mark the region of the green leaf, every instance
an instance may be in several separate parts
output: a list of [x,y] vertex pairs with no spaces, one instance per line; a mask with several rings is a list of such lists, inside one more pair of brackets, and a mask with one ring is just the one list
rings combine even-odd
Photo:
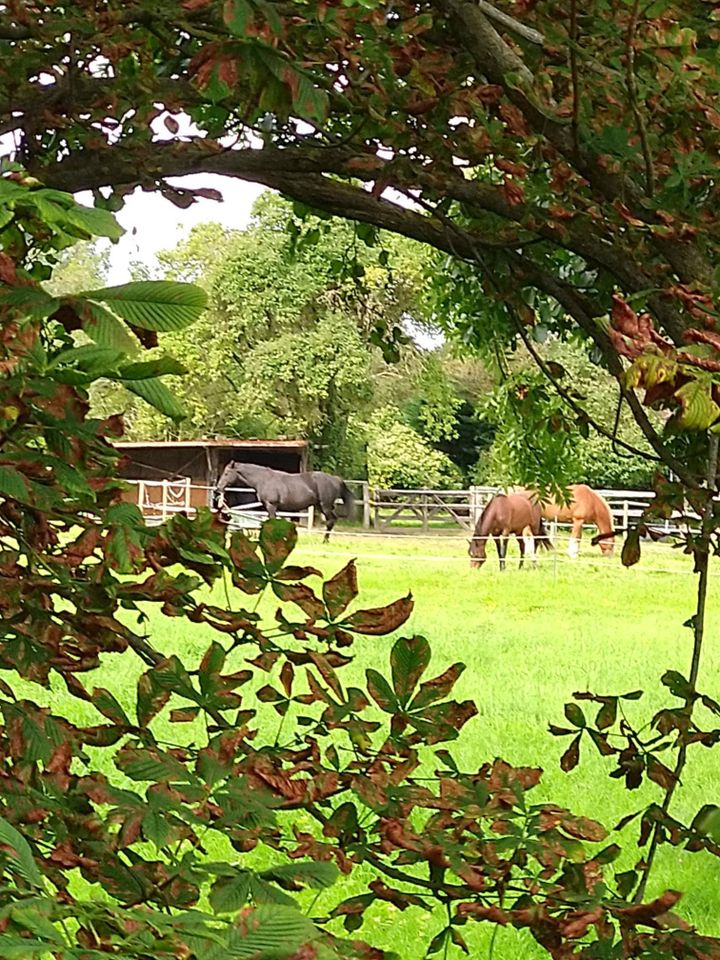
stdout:
[[239,37],[244,37],[248,20],[251,14],[251,9],[247,0],[227,0],[223,9],[223,18],[225,23],[233,34]]
[[395,713],[400,709],[400,705],[393,691],[385,678],[377,671],[369,668],[366,672],[367,685],[368,691],[381,709],[389,713]]
[[114,313],[134,326],[158,332],[170,332],[182,330],[197,319],[205,308],[207,301],[206,293],[199,287],[192,284],[167,281],[139,281],[84,293],[80,296],[108,304]]
[[0,176],[0,203],[4,203],[13,202],[21,199],[25,199],[28,195],[28,188],[19,184],[13,180],[8,179]]
[[167,375],[183,375],[188,372],[187,368],[173,357],[163,356],[156,359],[142,362],[137,362],[119,367],[117,371],[117,380],[142,380]]
[[356,833],[358,826],[358,814],[355,806],[351,801],[346,801],[335,810],[330,818],[323,827],[323,834],[329,837],[338,838],[342,843],[346,843]]
[[66,301],[75,308],[80,316],[83,329],[97,344],[121,350],[125,355],[131,355],[137,353],[139,346],[138,342],[121,321],[109,310],[100,304],[89,300],[82,300],[78,298]]
[[251,875],[250,871],[240,870],[236,876],[230,877],[221,877],[213,886],[209,895],[210,906],[217,913],[236,912],[246,905],[249,896]]
[[156,409],[163,414],[174,420],[183,420],[187,415],[186,411],[169,388],[158,378],[143,379],[126,381],[125,386],[129,391],[139,396]]
[[715,422],[720,414],[720,408],[712,398],[712,381],[708,378],[696,378],[683,385],[675,393],[675,397],[681,402],[682,410],[676,421],[678,427],[688,430],[705,430]]
[[258,904],[275,904],[287,907],[293,908],[297,906],[296,901],[273,884],[269,883],[258,875],[251,876],[250,891],[250,896],[253,901]]
[[51,945],[46,941],[27,939],[3,933],[0,937],[0,956],[5,960],[30,960],[35,957],[45,960],[51,956]]
[[65,217],[67,221],[86,233],[89,237],[107,237],[113,240],[119,240],[126,231],[118,222],[112,213],[108,210],[100,208],[91,208],[83,206],[75,202],[65,210]]
[[279,865],[263,871],[258,875],[266,881],[274,881],[287,890],[296,890],[306,886],[316,889],[324,889],[333,885],[339,875],[339,871],[334,863],[322,861],[304,861]]
[[403,638],[398,639],[393,646],[390,658],[394,691],[403,705],[407,703],[418,681],[429,665],[431,653],[429,642],[423,637],[417,636],[409,639]]
[[117,366],[125,357],[121,350],[92,343],[69,348],[62,351],[55,357],[49,365],[49,369],[69,367],[78,370],[90,377],[96,378],[113,372]]
[[154,686],[159,690],[165,690],[176,693],[195,702],[199,702],[200,696],[194,688],[190,677],[185,667],[177,656],[173,655],[159,663],[148,672]]
[[43,887],[43,880],[36,864],[30,847],[23,835],[11,824],[0,816],[0,843],[5,849],[6,854],[10,859],[13,869],[29,884],[36,887]]
[[584,728],[586,724],[584,713],[578,704],[571,702],[565,704],[564,711],[566,717],[570,723],[577,727]]
[[292,908],[270,904],[259,906],[238,920],[238,926],[230,932],[226,946],[211,949],[203,960],[250,960],[250,958],[281,957],[288,956],[298,951],[300,947],[317,938],[319,933],[312,921],[297,910]]
[[17,286],[0,286],[0,303],[13,308],[33,319],[44,319],[52,315],[60,305],[60,301],[38,286],[21,285]]
[[671,670],[667,670],[661,678],[661,681],[670,691],[675,696],[684,700],[693,700],[695,695],[692,687],[689,681],[681,674],[677,671]]
[[116,724],[123,726],[131,726],[128,716],[111,692],[103,688],[94,688],[92,694],[92,703],[101,714]]
[[145,838],[153,843],[158,850],[165,846],[170,835],[170,826],[166,816],[160,811],[152,810],[143,818],[142,825],[142,830]]
[[139,781],[172,782],[186,782],[195,779],[182,763],[169,754],[156,749],[144,749],[127,747],[120,751],[115,761],[117,766],[131,779]]
[[29,498],[29,490],[26,478],[15,469],[7,466],[0,466],[0,495],[23,502],[27,503]]

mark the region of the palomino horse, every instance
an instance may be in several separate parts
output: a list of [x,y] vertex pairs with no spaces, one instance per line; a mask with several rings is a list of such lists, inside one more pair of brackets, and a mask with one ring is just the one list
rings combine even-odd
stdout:
[[346,516],[351,515],[353,503],[352,493],[341,478],[317,471],[294,474],[257,465],[231,461],[225,468],[217,485],[220,496],[220,507],[225,503],[224,491],[228,488],[245,485],[254,489],[269,518],[274,519],[279,511],[296,512],[311,506],[319,507],[326,521],[325,542],[337,519],[335,505],[337,500],[342,500]]
[[536,543],[549,550],[552,546],[543,523],[542,515],[539,505],[530,501],[526,496],[517,494],[499,494],[490,500],[477,521],[469,549],[471,568],[480,568],[485,561],[487,540],[492,536],[495,540],[501,570],[505,570],[505,560],[509,536],[513,534],[517,537],[521,555],[519,566],[523,566],[526,548],[534,560]]
[[[574,559],[578,557],[583,525],[587,523],[594,524],[601,535],[615,534],[611,510],[606,500],[584,483],[568,486],[570,497],[568,504],[559,503],[551,496],[546,496],[541,502],[536,491],[514,488],[515,492],[523,494],[535,503],[540,503],[543,518],[573,524],[568,547],[568,555]],[[612,555],[614,548],[614,542],[612,538],[600,539],[600,545],[603,555]]]

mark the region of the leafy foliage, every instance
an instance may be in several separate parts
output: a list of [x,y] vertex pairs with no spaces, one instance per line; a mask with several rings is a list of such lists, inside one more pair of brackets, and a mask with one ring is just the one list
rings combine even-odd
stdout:
[[[132,383],[145,382],[145,361],[128,362],[117,349],[71,345],[67,330],[82,326],[84,298],[53,299],[4,251],[0,256],[3,283],[0,401],[4,442],[0,478],[0,575],[3,581],[0,704],[0,953],[5,957],[53,956],[70,960],[121,954],[126,958],[380,957],[382,952],[352,937],[379,901],[419,910],[441,900],[448,912],[429,945],[467,946],[461,930],[471,919],[527,929],[549,953],[591,957],[628,951],[691,957],[717,955],[717,943],[682,929],[663,929],[659,920],[680,895],[670,892],[648,903],[631,904],[606,873],[618,847],[601,847],[606,831],[597,823],[531,797],[541,772],[497,761],[463,772],[445,746],[434,750],[433,775],[419,765],[431,748],[456,741],[477,711],[473,702],[451,700],[463,663],[428,678],[432,650],[425,637],[396,637],[390,649],[388,674],[368,668],[364,688],[346,685],[341,676],[356,636],[382,637],[400,630],[413,610],[410,595],[378,609],[357,606],[357,575],[353,561],[317,588],[318,570],[290,564],[298,533],[287,520],[267,521],[256,543],[239,532],[229,538],[217,517],[205,509],[149,529],[115,477],[118,455],[108,440],[122,433],[121,419],[89,420],[86,386],[110,364]],[[197,662],[166,655],[147,631],[151,612],[199,624],[209,637],[206,652]],[[272,624],[263,624],[243,600],[269,590],[281,602]],[[332,900],[320,916],[301,912],[295,895],[309,886]],[[372,870],[367,893],[344,899],[339,875]],[[77,711],[60,716],[47,695],[61,683],[77,703]],[[166,285],[143,313],[146,328],[162,322]],[[202,586],[227,581],[226,606],[212,604]],[[671,675],[669,688],[687,702],[693,693],[687,681]],[[712,830],[713,810],[703,810],[697,830]],[[109,687],[95,686],[94,671],[102,664]],[[155,373],[175,369],[173,363],[150,361]],[[93,302],[112,302],[115,295],[93,291]],[[603,700],[602,729],[614,721]],[[253,851],[267,855],[261,870]]]
[[[477,482],[505,484],[510,482],[536,485],[544,479],[547,464],[552,464],[552,478],[557,483],[584,482],[595,488],[651,488],[656,470],[651,449],[630,414],[612,377],[573,344],[553,340],[535,347],[545,364],[547,372],[565,389],[581,410],[573,409],[554,389],[545,372],[539,371],[533,358],[523,349],[516,350],[507,360],[498,384],[487,396],[481,408],[486,417],[497,425],[493,444],[480,459],[476,472]],[[662,427],[662,417],[651,413],[655,427]],[[602,435],[590,425],[591,421],[602,426],[606,432]]]
[[[327,932],[338,917],[353,932],[377,899],[407,908],[442,899],[448,917],[429,949],[467,948],[458,928],[471,919],[526,928],[551,956],[714,957],[719,945],[674,921],[675,890],[642,902],[659,844],[680,842],[715,855],[713,807],[679,827],[668,811],[690,747],[715,733],[700,726],[696,710],[718,706],[697,689],[709,558],[717,543],[718,411],[716,159],[718,144],[716,22],[703,4],[601,4],[588,11],[546,0],[499,7],[460,0],[278,4],[257,0],[189,0],[182,9],[164,4],[10,4],[0,32],[2,58],[15,66],[0,76],[3,130],[13,135],[33,177],[3,176],[0,197],[2,495],[3,667],[13,682],[1,687],[4,820],[16,831],[3,830],[1,944],[3,955],[221,956],[305,952],[312,935],[306,918],[261,907],[274,882],[254,875],[247,884],[253,904],[232,923],[196,907],[217,879],[203,845],[206,833],[220,832],[240,855],[261,843],[276,853],[378,871],[367,895],[337,904],[313,941],[345,955],[373,956],[372,950]],[[646,515],[695,514],[684,540],[700,575],[691,670],[664,676],[677,704],[655,722],[677,751],[674,767],[663,764],[637,730],[616,759],[628,786],[645,773],[664,790],[660,808],[641,817],[649,852],[632,877],[611,876],[616,844],[597,850],[603,828],[551,805],[527,801],[540,772],[496,763],[466,774],[442,748],[435,778],[414,777],[420,755],[431,743],[453,738],[473,714],[473,705],[446,700],[460,666],[410,689],[401,669],[368,675],[365,690],[344,687],[338,675],[354,633],[382,634],[403,625],[411,602],[332,616],[301,570],[280,578],[292,533],[273,524],[258,548],[237,536],[228,548],[209,514],[147,530],[120,499],[107,437],[121,426],[86,419],[87,387],[100,374],[117,373],[130,332],[101,299],[53,297],[39,287],[60,252],[75,240],[121,235],[110,212],[138,182],[186,206],[203,193],[173,186],[166,178],[190,170],[247,175],[298,200],[305,214],[350,216],[368,241],[386,227],[447,254],[447,274],[456,282],[454,329],[464,342],[507,340],[508,331],[578,329],[616,379],[655,456],[679,481],[657,480],[658,498]],[[118,617],[149,603],[223,633],[196,668],[166,657]],[[130,649],[146,662],[129,725],[106,694],[88,691],[79,676]],[[302,736],[264,744],[261,725],[236,689],[251,678],[231,660],[246,644],[258,649],[250,665],[271,675],[256,697],[283,718],[297,707]],[[272,632],[260,627],[252,611],[217,608],[195,595],[197,582],[214,582],[222,568],[241,592],[271,591],[284,603]],[[586,735],[601,751],[619,694],[603,694],[592,725],[577,704],[566,712],[572,738],[562,764],[572,769]],[[97,701],[108,724],[56,716],[27,691],[60,679],[81,702]],[[166,742],[153,726],[171,708],[176,723],[205,718],[197,739]],[[422,640],[396,640],[392,655],[418,681],[427,659]],[[109,750],[121,780],[93,768],[93,751]],[[638,392],[669,415],[661,434],[646,415]],[[388,355],[397,354],[398,338],[382,324],[374,339]],[[96,208],[79,208],[66,192],[94,188]],[[233,895],[243,900],[244,867],[234,860],[220,864],[240,881]],[[97,896],[85,901],[67,874],[75,868]],[[628,539],[625,562],[637,561],[643,524]],[[69,335],[83,328],[97,346],[84,352]],[[200,136],[181,134],[176,111],[189,115]],[[160,116],[174,144],[150,134]],[[134,328],[143,345],[154,344],[154,330]],[[27,848],[44,883],[36,888]],[[296,241],[315,244],[314,225]],[[295,666],[307,667],[297,687]]]
[[374,487],[385,488],[411,489],[420,487],[441,488],[461,487],[464,481],[461,472],[446,455],[435,449],[409,426],[403,423],[400,411],[386,406],[376,412],[367,425],[367,460],[369,481]]

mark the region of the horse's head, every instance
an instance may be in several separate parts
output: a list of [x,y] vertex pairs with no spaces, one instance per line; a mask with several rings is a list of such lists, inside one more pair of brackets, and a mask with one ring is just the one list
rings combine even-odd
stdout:
[[241,465],[232,459],[224,469],[217,484],[217,490],[221,492],[236,483],[242,479]]
[[242,475],[240,465],[235,461],[231,460],[224,469],[219,479],[215,489],[214,506],[221,511],[224,512],[229,505],[226,500],[224,491],[229,487],[240,485],[242,481]]
[[472,538],[468,540],[469,546],[470,565],[471,569],[478,569],[486,562],[486,541],[484,537],[479,537],[476,533]]
[[612,556],[614,551],[614,540],[610,538],[608,539],[601,539],[599,543],[601,550],[603,556]]

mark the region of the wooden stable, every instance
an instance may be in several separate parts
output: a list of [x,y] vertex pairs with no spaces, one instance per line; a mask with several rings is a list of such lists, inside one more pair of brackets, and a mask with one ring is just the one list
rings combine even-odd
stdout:
[[124,498],[139,505],[148,521],[165,519],[173,513],[185,512],[191,515],[200,507],[212,506],[214,489],[226,465],[232,460],[261,465],[291,472],[300,472],[307,469],[308,444],[303,440],[282,440],[247,439],[241,440],[154,441],[150,442],[120,442],[115,445],[124,455],[118,474],[131,485]]

